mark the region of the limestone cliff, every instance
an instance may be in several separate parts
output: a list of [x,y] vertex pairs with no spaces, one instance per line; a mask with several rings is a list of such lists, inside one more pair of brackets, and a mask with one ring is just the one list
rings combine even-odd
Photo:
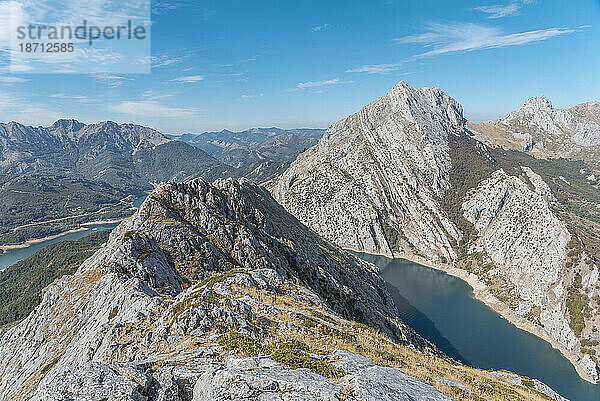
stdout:
[[568,109],[560,109],[553,106],[549,99],[542,97],[534,97],[529,99],[517,110],[509,114],[496,122],[491,121],[477,124],[469,123],[469,128],[475,132],[478,139],[490,146],[500,146],[505,148],[528,152],[538,157],[569,157],[583,160],[600,162],[600,112],[600,102],[590,102],[578,105]]
[[448,136],[463,129],[465,122],[460,104],[436,88],[415,89],[402,81],[387,94],[356,113],[330,127],[316,146],[303,153],[275,183],[272,190],[274,197],[302,222],[324,237],[344,247],[389,254],[393,251],[415,252],[432,259],[454,259],[454,252],[449,240],[460,237],[458,231],[439,209],[434,200],[449,188],[449,173],[451,162],[448,156]]

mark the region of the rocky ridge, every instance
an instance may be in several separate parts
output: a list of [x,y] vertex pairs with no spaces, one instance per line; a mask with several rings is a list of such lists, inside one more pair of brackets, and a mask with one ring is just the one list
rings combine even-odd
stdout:
[[476,138],[491,146],[500,146],[505,148],[528,152],[538,157],[570,157],[585,160],[600,160],[600,119],[600,102],[590,102],[578,105],[568,109],[558,109],[553,106],[549,99],[542,97],[533,97],[524,102],[521,108],[511,113],[496,122],[491,121],[477,124],[469,124],[469,128],[476,133]]
[[209,184],[201,180],[178,184],[164,184],[155,190],[136,213],[113,231],[107,243],[71,275],[58,280],[44,290],[42,302],[28,317],[2,335],[0,343],[0,398],[11,400],[171,400],[176,401],[242,399],[324,399],[465,400],[477,393],[495,401],[510,393],[517,399],[543,400],[542,394],[489,373],[470,369],[443,357],[438,351],[395,317],[395,305],[373,266],[321,240],[276,204],[267,191],[249,182],[229,179]]

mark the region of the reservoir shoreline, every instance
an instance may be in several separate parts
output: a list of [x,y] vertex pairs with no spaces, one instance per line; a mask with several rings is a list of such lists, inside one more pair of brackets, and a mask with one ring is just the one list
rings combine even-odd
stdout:
[[107,220],[103,220],[88,222],[80,224],[80,228],[68,230],[60,233],[48,236],[41,238],[30,239],[23,243],[19,244],[0,244],[0,255],[4,254],[7,251],[11,250],[28,248],[33,245],[56,239],[62,237],[66,235],[83,231],[88,230],[90,226],[94,226],[108,224],[112,224],[119,223],[126,218],[119,218],[121,219]]
[[419,257],[402,253],[395,253],[391,254],[367,252],[363,250],[358,250],[350,248],[343,248],[350,251],[385,257],[395,259],[402,259],[440,271],[457,278],[467,283],[473,290],[474,297],[483,303],[503,318],[514,326],[535,336],[550,344],[553,348],[559,351],[573,366],[578,375],[584,380],[593,384],[597,383],[577,364],[578,356],[571,352],[561,345],[540,327],[535,325],[531,322],[517,315],[504,303],[497,298],[490,292],[488,287],[475,275],[466,271],[447,264],[435,263]]

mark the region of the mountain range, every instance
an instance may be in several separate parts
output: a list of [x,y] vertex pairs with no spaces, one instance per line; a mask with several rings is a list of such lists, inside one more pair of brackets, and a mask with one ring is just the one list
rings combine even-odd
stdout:
[[[37,307],[26,318],[5,328],[0,341],[0,398],[37,400],[104,399],[193,401],[219,399],[333,399],[526,400],[565,400],[541,382],[509,373],[476,370],[448,358],[399,319],[393,299],[374,266],[351,255],[345,249],[409,258],[476,282],[485,289],[485,301],[514,323],[549,341],[572,361],[580,375],[590,381],[599,380],[600,278],[600,184],[594,159],[597,116],[593,102],[561,112],[541,97],[528,100],[520,110],[497,122],[468,123],[458,102],[437,88],[414,88],[402,81],[385,95],[324,131],[258,129],[240,133],[208,133],[172,140],[148,128],[110,123],[87,125],[64,119],[49,127],[25,127],[13,122],[0,126],[2,173],[70,174],[120,187],[134,182],[140,189],[161,181],[133,216],[124,220],[105,243],[71,275],[63,276],[45,289]],[[241,173],[259,178],[262,186],[240,177]]]
[[294,161],[298,154],[313,146],[320,138],[325,130],[319,129],[296,129],[286,130],[274,127],[272,128],[255,128],[239,132],[224,130],[217,132],[206,132],[199,134],[186,134],[171,137],[199,148],[224,163],[238,168],[267,161],[276,162]]
[[169,139],[153,129],[131,124],[119,124],[109,121],[97,124],[86,125],[75,120],[59,120],[49,127],[32,127],[13,122],[6,124],[0,124],[0,173],[17,174],[26,174],[30,173],[79,176],[86,179],[105,182],[114,186],[146,188],[152,188],[151,184],[177,179],[181,180],[194,178],[200,174],[209,179],[214,179],[223,175],[235,175],[234,170],[199,149]]
[[[284,171],[297,154],[314,144],[323,130],[283,130],[276,128],[250,130],[239,133],[228,132],[185,135],[177,140],[169,138],[150,128],[132,124],[118,124],[110,121],[88,125],[75,120],[60,120],[48,127],[32,127],[13,122],[0,125],[0,193],[6,202],[0,209],[0,244],[18,244],[80,227],[80,223],[118,218],[130,215],[131,202],[124,203],[122,199],[137,196],[161,182],[182,181],[202,177],[210,181],[218,178],[235,177],[247,177],[257,182],[263,182]],[[32,191],[32,187],[39,187],[43,197],[37,200],[26,195]],[[96,192],[103,201],[89,201]],[[77,199],[88,199],[86,206],[78,203]]]

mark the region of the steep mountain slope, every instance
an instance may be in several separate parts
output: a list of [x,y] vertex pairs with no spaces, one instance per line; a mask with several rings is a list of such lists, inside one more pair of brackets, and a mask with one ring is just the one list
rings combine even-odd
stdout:
[[460,131],[465,123],[460,105],[438,89],[414,89],[402,81],[386,95],[367,106],[359,112],[333,125],[315,147],[300,155],[287,171],[273,184],[273,196],[293,214],[318,233],[344,247],[388,254],[393,250],[418,253],[433,259],[454,259],[454,252],[450,241],[458,239],[459,233],[453,225],[441,212],[434,199],[449,189],[449,172],[451,164],[448,154],[448,136]]
[[73,241],[63,241],[50,245],[27,258],[5,269],[0,272],[0,327],[25,318],[41,301],[42,290],[56,279],[68,274],[73,274],[81,264],[105,243],[108,238],[109,231],[99,231]]
[[384,398],[403,400],[417,399],[440,400],[466,400],[484,396],[488,399],[543,400],[548,396],[563,400],[540,382],[470,369],[447,359],[395,317],[395,306],[383,283],[372,266],[320,239],[275,203],[266,190],[247,181],[227,180],[209,184],[200,180],[178,184],[163,184],[152,193],[137,213],[112,232],[107,243],[79,267],[75,274],[58,280],[44,291],[41,304],[24,320],[6,332],[0,340],[0,399],[64,400],[71,399],[167,400],[184,401],[239,399],[374,400]]
[[16,123],[0,124],[0,173],[21,174],[35,173],[40,174],[78,175],[87,179],[106,182],[112,185],[124,187],[151,188],[150,182],[168,181],[172,179],[191,179],[203,173],[208,180],[225,175],[233,175],[233,169],[221,163],[204,152],[191,146],[172,141],[153,129],[131,124],[118,124],[109,121],[97,124],[86,125],[74,120],[60,120],[49,127],[31,127]]
[[476,124],[469,124],[469,128],[476,133],[476,138],[492,147],[499,146],[509,149],[529,152],[537,157],[566,157],[590,161],[600,162],[600,102],[590,102],[581,104],[569,109],[556,109],[546,97],[534,97],[527,100],[519,110],[513,112],[496,122],[488,122]]
[[301,155],[271,188],[275,198],[300,220],[321,235],[340,246],[371,252],[409,254],[436,263],[447,262],[477,275],[495,297],[511,308],[511,316],[534,325],[574,363],[582,377],[594,381],[599,379],[598,361],[600,293],[598,282],[600,263],[600,192],[596,181],[589,178],[594,168],[581,162],[565,160],[538,160],[524,153],[488,147],[477,141],[466,127],[461,106],[438,89],[413,89],[403,81],[386,94],[357,113],[333,125],[318,144]]

